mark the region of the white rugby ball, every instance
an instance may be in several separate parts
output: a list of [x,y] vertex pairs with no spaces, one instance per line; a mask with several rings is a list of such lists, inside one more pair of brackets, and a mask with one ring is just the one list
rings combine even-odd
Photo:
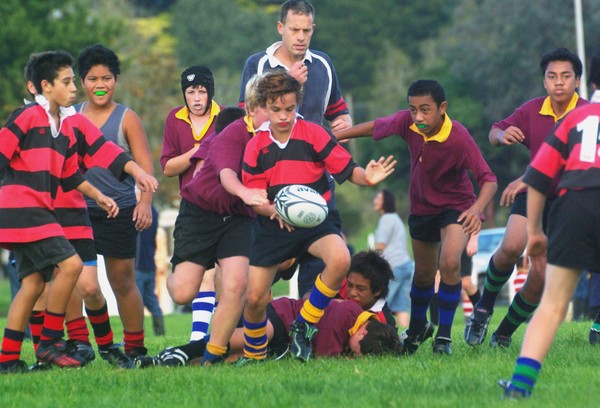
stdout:
[[324,198],[315,190],[304,185],[295,184],[284,187],[276,195],[274,201],[276,211],[283,220],[294,227],[307,228],[318,226],[324,221],[328,213],[328,207]]

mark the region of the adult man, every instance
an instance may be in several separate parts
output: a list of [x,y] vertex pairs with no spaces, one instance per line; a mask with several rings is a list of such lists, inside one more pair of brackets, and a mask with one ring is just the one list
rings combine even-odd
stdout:
[[[532,160],[544,141],[559,120],[576,107],[588,103],[576,94],[582,71],[582,64],[578,56],[566,48],[558,48],[542,56],[540,64],[547,96],[535,98],[521,106],[507,118],[493,124],[489,134],[490,143],[496,147],[521,143],[527,147]],[[501,196],[501,204],[506,205],[512,204],[505,235],[501,244],[489,262],[484,289],[480,300],[476,305],[464,332],[465,341],[470,345],[475,346],[482,344],[485,339],[497,295],[512,273],[515,265],[525,248],[527,240],[527,228],[526,187],[521,177],[508,185]],[[541,297],[544,281],[544,270],[538,270],[532,266],[525,284],[514,298],[505,317],[491,339],[491,346],[508,347],[512,341],[511,336],[521,323],[525,322],[536,308]],[[549,190],[548,203],[556,196],[553,188]]]
[[253,75],[276,69],[285,69],[303,85],[303,92],[304,98],[298,112],[307,120],[321,124],[323,118],[328,120],[333,131],[340,130],[351,126],[352,122],[346,102],[343,98],[334,67],[329,57],[323,52],[309,49],[310,41],[315,29],[315,10],[311,3],[305,0],[288,0],[281,7],[277,29],[281,37],[281,41],[276,42],[264,51],[260,52],[249,57],[246,61],[242,75],[239,105],[243,106],[245,102],[245,86],[247,82]]
[[[282,4],[277,29],[282,41],[276,42],[265,50],[249,57],[246,61],[242,75],[239,105],[243,106],[245,102],[244,92],[246,83],[253,75],[277,69],[285,69],[303,85],[303,100],[299,107],[298,111],[306,120],[322,124],[324,117],[329,123],[333,132],[353,126],[347,105],[343,97],[334,67],[328,55],[323,52],[309,49],[310,43],[315,27],[315,8],[308,0],[288,0]],[[324,267],[323,263],[306,254],[300,261],[299,286],[300,297],[306,293],[312,286],[317,275]],[[333,193],[335,184],[330,176],[329,183]],[[330,200],[330,210],[335,207],[335,200]]]

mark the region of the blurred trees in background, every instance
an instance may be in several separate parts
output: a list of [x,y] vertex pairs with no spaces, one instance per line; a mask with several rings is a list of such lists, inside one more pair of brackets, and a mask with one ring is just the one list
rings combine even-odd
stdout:
[[[468,127],[499,179],[498,199],[505,186],[524,171],[529,158],[525,148],[492,149],[486,139],[490,126],[532,97],[545,94],[538,62],[542,54],[558,46],[565,46],[576,52],[572,2],[548,0],[455,0],[419,2],[404,0],[314,0],[317,27],[310,47],[324,51],[331,56],[356,123],[386,115],[407,107],[406,88],[417,78],[435,78],[444,85],[449,103],[448,114]],[[178,197],[177,180],[162,178],[158,159],[161,148],[164,119],[171,108],[183,103],[179,79],[180,71],[191,65],[206,65],[214,72],[216,85],[215,99],[222,105],[237,105],[241,71],[246,58],[280,39],[276,29],[280,0],[125,0],[3,0],[0,5],[3,26],[0,32],[0,109],[5,118],[27,95],[24,85],[22,69],[30,53],[61,47],[76,56],[83,47],[100,41],[118,53],[123,65],[116,99],[132,108],[141,116],[150,140],[161,185],[156,199],[160,206],[176,206]],[[404,218],[408,213],[407,191],[409,168],[408,156],[401,138],[390,138],[377,144],[367,140],[354,140],[346,145],[361,165],[382,155],[394,154],[399,160],[395,173],[381,186],[396,192],[400,213]],[[371,208],[371,201],[377,190],[357,187],[346,183],[337,188],[338,205],[351,239],[357,248],[364,247],[364,235],[373,230],[377,217]],[[588,56],[600,46],[600,2],[582,0]],[[498,214],[500,224],[505,213]]]

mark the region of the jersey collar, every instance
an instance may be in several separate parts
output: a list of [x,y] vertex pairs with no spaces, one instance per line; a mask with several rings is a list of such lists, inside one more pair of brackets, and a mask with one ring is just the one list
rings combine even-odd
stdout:
[[252,117],[248,114],[244,116],[244,121],[246,125],[246,128],[248,132],[253,134],[253,136],[256,132],[253,124]]
[[444,114],[445,118],[442,126],[439,132],[432,136],[428,136],[419,130],[415,124],[413,123],[410,127],[411,130],[421,135],[426,143],[434,141],[440,143],[445,142],[448,138],[451,132],[452,128],[452,122],[447,114]]
[[567,108],[562,116],[558,117],[552,109],[551,100],[549,96],[546,97],[539,112],[539,114],[547,116],[552,116],[556,122],[559,120],[576,107],[579,97],[577,93],[574,93],[570,102]]
[[200,140],[205,136],[213,121],[221,109],[218,103],[217,104],[214,100],[211,102],[211,106],[209,114],[209,119],[206,123],[202,129],[199,134],[193,134],[193,127],[190,119],[189,118],[189,111],[187,106],[183,106],[180,110],[176,112],[175,117],[188,123],[192,129],[193,136],[196,141]]
[[65,118],[75,115],[76,111],[73,106],[66,107],[60,106],[59,111],[60,123],[58,127],[53,117],[49,111],[50,107],[50,103],[47,98],[39,94],[35,96],[35,101],[43,108],[47,115],[52,135],[55,139],[58,135]]
[[[272,69],[278,66],[285,67],[287,71],[291,67],[288,67],[281,62],[275,55],[276,50],[282,45],[282,41],[276,42],[266,49],[266,55],[267,53],[269,63]],[[313,55],[309,49],[307,49],[304,59],[304,61],[312,62]]]
[[355,323],[352,328],[349,329],[348,332],[351,336],[355,334],[361,326],[371,318],[373,317],[377,320],[379,321],[379,319],[377,315],[371,312],[365,311],[363,311],[357,318]]

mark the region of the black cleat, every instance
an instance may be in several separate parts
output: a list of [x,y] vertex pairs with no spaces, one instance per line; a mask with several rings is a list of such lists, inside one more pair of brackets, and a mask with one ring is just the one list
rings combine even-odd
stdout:
[[8,361],[0,364],[0,374],[5,374],[22,373],[28,371],[27,364],[22,360],[11,360],[13,361]]
[[439,337],[441,338],[436,338],[433,343],[433,353],[435,354],[448,355],[452,355],[451,344],[452,343],[451,339],[443,338]]
[[500,398],[504,399],[513,400],[517,400],[531,397],[531,393],[527,391],[513,386],[510,380],[498,380],[498,384],[504,391]]
[[490,322],[493,312],[483,308],[476,307],[473,312],[468,322],[465,327],[464,338],[467,343],[472,346],[477,346],[483,343],[487,334],[489,322]]
[[187,365],[189,360],[189,356],[181,349],[177,347],[168,347],[160,352],[157,357],[160,365],[172,367],[183,366]]
[[133,368],[133,363],[131,359],[125,355],[121,349],[119,344],[110,344],[112,345],[99,348],[98,351],[101,358],[106,361],[110,364],[114,366],[122,368],[127,369]]
[[70,353],[70,352],[67,348],[66,342],[62,339],[58,339],[49,345],[44,346],[41,342],[36,352],[36,356],[39,361],[65,368],[77,368],[81,367],[85,364]]
[[509,336],[500,335],[495,332],[491,335],[490,342],[490,346],[493,348],[509,348],[512,342],[512,338]]
[[311,342],[318,330],[315,326],[305,322],[301,323],[295,320],[290,327],[290,333],[289,331],[291,346],[290,351],[293,356],[304,362],[308,362],[312,353],[312,347]]
[[66,341],[68,353],[77,359],[82,363],[82,366],[84,366],[95,359],[95,353],[91,345],[85,343],[80,341],[70,340]]
[[416,352],[418,348],[423,342],[432,337],[435,329],[434,325],[431,321],[427,321],[421,332],[416,335],[408,335],[408,329],[404,331],[401,335],[402,350],[402,354],[412,354]]

